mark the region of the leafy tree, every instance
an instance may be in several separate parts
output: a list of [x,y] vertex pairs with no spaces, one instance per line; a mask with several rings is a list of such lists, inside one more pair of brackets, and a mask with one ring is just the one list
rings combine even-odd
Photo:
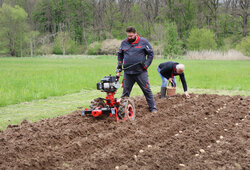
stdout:
[[89,44],[94,41],[93,32],[93,24],[92,26],[93,18],[93,11],[92,0],[73,0],[75,1],[70,0],[66,0],[65,7],[66,16],[65,14],[65,20],[67,27],[67,31],[70,32],[71,38],[73,39],[80,44],[82,44],[86,47]]
[[225,38],[226,34],[227,36],[229,32],[233,32],[233,23],[229,21],[233,20],[232,19],[232,16],[228,14],[221,14],[218,19],[219,19],[220,25],[219,24],[219,29],[221,33],[221,35],[222,33]]
[[59,32],[56,38],[54,43],[54,47],[53,52],[56,54],[63,54],[63,55],[67,54],[71,54],[75,52],[74,43],[74,42],[71,38],[69,33],[67,32]]
[[[3,3],[7,4],[16,10],[17,4],[27,12],[28,16],[24,16],[24,22],[16,22],[13,18],[10,23],[15,23],[8,27],[12,29],[6,29],[7,18],[12,16],[0,15],[1,25],[0,36],[0,52],[3,53],[9,52],[13,55],[20,56],[24,53],[28,53],[32,56],[39,49],[48,49],[46,53],[53,51],[57,53],[63,53],[63,51],[60,47],[57,35],[62,32],[67,32],[70,36],[71,42],[68,44],[72,44],[79,49],[71,51],[77,51],[82,53],[87,51],[90,44],[96,41],[102,41],[108,38],[114,38],[121,39],[125,38],[125,28],[130,25],[135,27],[139,35],[144,37],[161,45],[160,49],[168,56],[181,54],[182,47],[192,49],[215,49],[216,47],[222,49],[234,48],[240,42],[242,38],[248,34],[250,25],[248,21],[249,15],[249,0],[156,0],[152,1],[138,0],[0,0],[0,7],[2,12],[6,5],[2,7]],[[187,42],[189,35],[196,33],[190,31],[195,27],[204,28],[215,31],[210,33],[198,30],[196,34],[197,39],[191,36]],[[173,23],[178,28],[172,28],[172,25],[165,26],[165,23]],[[27,39],[27,20],[31,30],[28,34]],[[200,33],[203,33],[203,40],[200,40]],[[24,33],[19,34],[19,29]],[[39,31],[39,38],[36,32]],[[69,53],[67,49],[64,53]],[[57,36],[57,42],[54,41]],[[13,16],[21,16],[19,14]],[[175,33],[177,30],[178,36]],[[183,44],[180,39],[186,44]],[[39,45],[45,48],[40,48]]]
[[168,24],[167,24],[166,28],[167,32],[165,35],[165,42],[164,49],[163,53],[165,57],[171,58],[175,58],[179,55],[181,55],[183,51],[182,46],[183,43],[180,39],[179,41],[178,35],[177,28],[176,24],[172,23]]
[[[141,36],[145,37],[149,37],[150,36],[149,31],[149,30],[153,28],[148,28],[149,27],[150,27],[144,19],[143,14],[140,9],[138,5],[135,3],[131,10],[131,11],[128,17],[130,18],[128,23],[127,26],[130,25],[135,27],[137,31],[137,33]],[[121,30],[123,31],[126,29]],[[152,27],[152,25],[150,26]]]
[[1,26],[0,33],[0,37],[1,41],[0,48],[3,49],[8,49],[10,55],[13,56],[22,56],[23,52],[24,49],[27,44],[28,39],[27,36],[28,29],[27,18],[27,14],[23,9],[18,6],[12,7],[4,3],[0,9],[0,28]]
[[32,13],[32,16],[34,21],[37,28],[40,32],[46,32],[55,33],[60,31],[60,24],[63,23],[64,23],[64,10],[63,1],[50,0],[46,0],[44,1],[40,0],[36,5]]
[[94,38],[90,36],[93,34],[93,29],[91,29],[92,20],[93,16],[92,15],[92,11],[91,0],[59,0],[61,1],[55,0],[48,0],[44,1],[40,1],[36,4],[35,8],[32,13],[33,19],[36,25],[38,30],[43,33],[48,33],[54,34],[61,31],[65,31],[70,32],[73,39],[82,44],[87,45],[89,40],[90,41]]
[[27,12],[28,16],[28,23],[33,26],[32,17],[31,19],[31,14],[34,9],[34,7],[39,0],[1,0],[3,1],[7,4],[11,5],[12,6],[18,5],[19,6],[25,10]]
[[114,2],[112,2],[108,4],[108,6],[105,11],[105,25],[107,25],[107,28],[106,28],[109,34],[109,37],[107,38],[113,38],[113,36],[115,37],[119,36],[119,31],[117,31],[121,29],[121,23],[120,21],[121,15],[116,3]]
[[177,27],[178,34],[181,39],[185,39],[188,33],[195,23],[196,11],[197,5],[194,3],[197,3],[193,0],[167,0],[165,5],[160,12],[160,16],[159,17],[161,21],[166,22],[175,23]]
[[187,46],[189,50],[199,50],[197,51],[203,50],[216,49],[216,44],[215,40],[214,33],[207,29],[203,28],[204,29],[198,29],[196,28],[191,30],[189,38],[187,40]]

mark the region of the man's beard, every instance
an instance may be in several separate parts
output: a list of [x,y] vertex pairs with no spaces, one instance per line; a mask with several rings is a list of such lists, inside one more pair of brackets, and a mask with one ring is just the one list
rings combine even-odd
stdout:
[[136,39],[136,37],[133,39],[128,39],[129,43],[133,43]]

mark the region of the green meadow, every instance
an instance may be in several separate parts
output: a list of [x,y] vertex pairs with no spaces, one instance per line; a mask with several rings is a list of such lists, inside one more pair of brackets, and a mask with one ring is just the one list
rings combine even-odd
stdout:
[[[102,56],[103,57],[91,58],[46,58],[42,57],[32,58],[0,58],[0,107],[38,99],[45,99],[50,96],[62,96],[66,94],[70,94],[79,92],[82,90],[92,90],[96,89],[96,84],[104,75],[115,74],[116,63],[117,63],[116,57]],[[216,61],[194,60],[175,60],[181,63],[185,64],[186,68],[185,72],[188,88],[223,90],[235,90],[250,91],[250,61]],[[159,63],[167,61],[163,59],[155,59],[149,69],[149,74],[150,84],[153,86],[161,86],[161,80],[156,69]],[[178,85],[182,82],[177,81]]]
[[[106,94],[96,90],[96,83],[100,81],[103,77],[110,74],[115,75],[115,71],[117,60],[116,56],[99,56],[90,58],[85,57],[57,58],[42,57],[30,58],[0,58],[0,129],[4,129],[10,124],[19,124],[22,120],[26,119],[30,121],[36,121],[42,119],[54,117],[69,113],[77,109],[78,106],[88,107],[91,100],[98,97],[105,97]],[[216,61],[194,60],[174,60],[185,65],[185,74],[189,91],[193,93],[212,93],[232,95],[239,95],[250,96],[250,61]],[[154,94],[160,91],[161,80],[156,69],[159,64],[166,61],[165,59],[154,59],[152,64],[149,69],[149,79],[152,90]],[[143,95],[139,87],[135,85],[130,96]],[[183,93],[181,83],[177,77],[177,93]],[[121,87],[117,93],[116,97],[119,97],[122,93]]]

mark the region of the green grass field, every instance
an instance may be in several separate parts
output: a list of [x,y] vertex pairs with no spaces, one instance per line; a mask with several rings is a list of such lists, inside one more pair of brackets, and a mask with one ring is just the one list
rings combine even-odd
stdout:
[[[104,75],[115,74],[115,69],[117,61],[115,57],[102,56],[94,59],[86,58],[48,58],[44,57],[30,58],[0,58],[0,107],[23,102],[39,99],[45,99],[50,96],[62,96],[66,94],[70,94],[79,92],[82,90],[96,89],[96,84]],[[250,61],[219,61],[185,60],[176,60],[179,62],[185,64],[186,68],[185,72],[188,88],[192,88],[222,90],[237,90],[250,91]],[[161,80],[156,69],[159,63],[167,61],[162,59],[155,59],[149,69],[149,74],[150,84],[153,85],[160,86]],[[182,82],[176,82],[180,85]]]
[[[102,56],[95,58],[78,57],[64,58],[50,58],[46,57],[28,58],[0,58],[0,129],[4,129],[10,124],[19,124],[22,120],[26,119],[30,121],[37,121],[43,119],[54,117],[69,113],[77,109],[78,106],[88,107],[92,99],[99,97],[105,97],[106,94],[96,90],[96,83],[105,76],[111,74],[115,75],[116,62],[116,57],[112,56]],[[232,95],[250,95],[250,61],[213,61],[191,60],[176,60],[186,65],[185,72],[189,91],[195,93],[212,93]],[[162,59],[155,59],[149,69],[149,78],[152,90],[154,94],[160,91],[161,80],[156,69],[159,63],[167,61]],[[131,96],[143,95],[137,84],[132,91]],[[181,82],[177,81],[177,93],[183,93]],[[115,96],[118,97],[123,93],[121,87]]]
[[61,96],[67,94],[79,92],[83,89],[94,89],[96,86],[96,81],[100,80],[102,76],[111,73],[115,63],[113,60],[99,59],[91,59],[57,58],[0,58],[0,92],[1,96],[0,101],[0,106],[6,106],[6,105],[29,101],[36,99],[44,99],[50,96]]

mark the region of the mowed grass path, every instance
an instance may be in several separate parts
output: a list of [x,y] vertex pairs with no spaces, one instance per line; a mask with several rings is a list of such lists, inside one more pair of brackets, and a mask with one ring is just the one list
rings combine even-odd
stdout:
[[[39,99],[45,99],[51,96],[62,96],[66,94],[70,94],[79,92],[82,90],[91,90],[96,89],[96,83],[105,76],[110,74],[114,75],[117,61],[116,56],[102,56],[95,58],[50,58],[46,57],[28,58],[0,58],[0,107],[23,102]],[[188,88],[224,90],[235,90],[250,91],[250,61],[216,61],[194,60],[176,60],[177,62],[185,64],[186,68],[185,72]],[[165,59],[155,59],[149,69],[149,78],[151,86],[161,86],[161,80],[156,69],[159,64],[166,61]],[[180,87],[181,82],[177,81],[177,83]]]

